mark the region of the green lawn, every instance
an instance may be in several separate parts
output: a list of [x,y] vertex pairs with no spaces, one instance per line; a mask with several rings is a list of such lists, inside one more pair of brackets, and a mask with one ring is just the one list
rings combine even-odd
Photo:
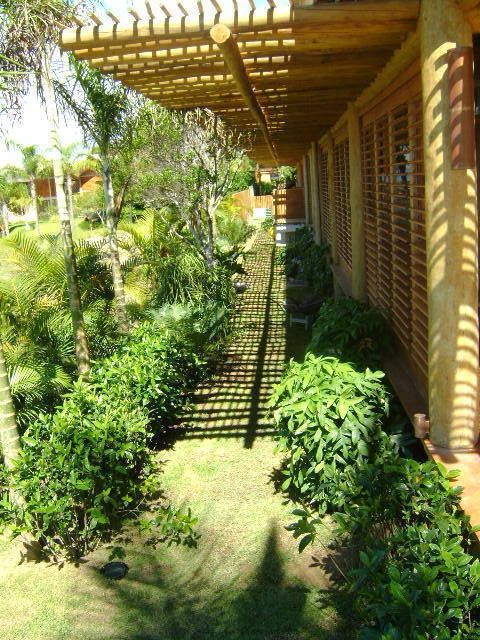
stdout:
[[[100,225],[91,226],[90,223],[84,221],[83,216],[75,216],[72,232],[75,240],[93,237],[103,236],[106,232],[104,227]],[[52,235],[60,232],[60,224],[58,216],[59,215],[53,214],[47,218],[41,216],[39,222],[40,230],[40,234],[45,235]],[[36,233],[32,225],[29,233]],[[24,228],[22,224],[14,228]]]
[[313,640],[331,638],[347,640],[350,636],[335,608],[319,605],[319,590],[330,588],[326,547],[332,534],[327,521],[323,541],[299,556],[295,540],[284,528],[292,520],[291,507],[276,490],[282,458],[275,453],[271,424],[265,406],[272,386],[280,377],[286,360],[291,356],[301,357],[309,336],[301,326],[287,332],[282,302],[285,296],[285,281],[273,260],[273,245],[263,237],[263,242],[257,243],[246,263],[249,290],[241,296],[235,320],[236,338],[224,366],[216,373],[214,380],[200,388],[170,449],[159,453],[165,494],[178,506],[189,506],[199,519],[200,542],[197,549],[160,546],[155,550],[136,537],[126,545],[126,561],[131,569],[126,579],[111,583],[98,572],[108,555],[108,549],[99,550],[78,567],[56,567],[28,561],[19,564],[20,543],[0,542],[0,637],[12,640],[107,640]]

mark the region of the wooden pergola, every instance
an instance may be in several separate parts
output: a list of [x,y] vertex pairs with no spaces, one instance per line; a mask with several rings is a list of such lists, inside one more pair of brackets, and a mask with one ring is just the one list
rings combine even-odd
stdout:
[[257,130],[252,156],[260,163],[296,164],[305,153],[313,139],[317,139],[334,124],[347,107],[369,86],[392,55],[417,27],[420,0],[365,0],[330,3],[324,2],[307,7],[277,6],[275,0],[268,0],[269,8],[257,8],[254,0],[198,0],[196,11],[189,14],[182,3],[145,2],[145,11],[130,10],[131,20],[124,24],[110,11],[107,17],[91,14],[89,24],[78,18],[77,27],[65,30],[61,38],[61,47],[106,73],[110,73],[125,84],[166,107],[178,109],[206,107],[221,115],[232,126]]

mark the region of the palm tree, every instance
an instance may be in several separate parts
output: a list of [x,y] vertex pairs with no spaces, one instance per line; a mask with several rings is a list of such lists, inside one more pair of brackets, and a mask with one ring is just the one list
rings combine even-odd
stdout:
[[87,141],[91,142],[96,146],[100,161],[105,201],[106,224],[107,224],[118,328],[121,333],[127,333],[129,328],[124,282],[119,253],[117,234],[118,218],[116,214],[115,198],[112,174],[112,162],[117,148],[124,139],[134,119],[127,89],[89,66],[72,58],[71,61],[77,83],[81,90],[81,96],[72,96],[72,92],[65,88],[62,93],[64,99],[76,115]]
[[7,469],[11,469],[20,449],[20,437],[17,427],[15,413],[12,400],[2,344],[0,343],[0,445],[2,452],[3,461]]
[[39,224],[38,203],[36,185],[36,180],[44,174],[47,163],[46,159],[39,153],[37,145],[33,145],[23,146],[16,143],[10,143],[10,145],[15,147],[20,151],[22,158],[22,169],[17,173],[18,177],[24,177],[28,180],[31,202],[32,210],[34,215],[35,225],[35,229],[39,234]]
[[60,150],[65,178],[65,186],[67,201],[67,205],[72,226],[74,222],[73,179],[79,171],[87,169],[95,168],[97,164],[78,142],[60,146]]
[[[79,3],[72,0],[2,0],[0,7],[0,18],[2,37],[0,52],[14,69],[26,70],[35,75],[46,109],[49,125],[58,213],[60,219],[68,286],[78,372],[80,376],[87,376],[90,369],[89,351],[79,291],[76,259],[64,185],[65,179],[61,156],[57,109],[52,72],[52,62],[60,30],[71,23],[73,14],[78,11]],[[29,77],[21,73],[13,76],[2,75],[3,82],[8,84],[8,89],[5,94],[10,104],[29,91]]]

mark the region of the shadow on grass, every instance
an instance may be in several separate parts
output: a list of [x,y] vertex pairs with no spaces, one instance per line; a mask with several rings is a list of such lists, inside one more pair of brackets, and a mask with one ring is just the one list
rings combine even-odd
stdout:
[[[305,611],[310,589],[298,579],[287,576],[279,547],[277,527],[272,523],[261,562],[255,571],[246,570],[232,579],[228,585],[223,582],[215,585],[215,572],[212,568],[208,552],[189,575],[176,578],[170,566],[158,563],[158,557],[145,550],[142,572],[132,571],[124,581],[106,585],[108,597],[115,603],[118,634],[109,637],[125,640],[295,640],[338,639],[347,637],[336,625],[332,612],[312,614],[311,606],[315,596],[310,596],[310,612]],[[105,584],[105,578],[97,577]]]
[[169,444],[176,439],[242,439],[245,448],[252,448],[257,438],[272,437],[273,429],[267,409],[267,402],[274,385],[280,381],[286,363],[291,357],[300,358],[304,355],[310,332],[297,325],[289,326],[284,307],[286,291],[285,277],[280,266],[275,263],[276,246],[271,239],[263,236],[256,243],[254,251],[248,256],[246,281],[249,285],[247,290],[239,296],[232,329],[237,338],[230,347],[226,360],[218,369],[213,379],[200,386],[195,396],[195,402],[185,416],[185,424],[171,431]]

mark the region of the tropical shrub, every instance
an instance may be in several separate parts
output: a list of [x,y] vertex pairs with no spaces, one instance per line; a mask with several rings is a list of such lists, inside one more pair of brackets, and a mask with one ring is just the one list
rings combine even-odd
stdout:
[[[70,389],[76,374],[76,365],[63,250],[60,238],[55,236],[37,238],[22,231],[14,233],[2,242],[2,251],[5,255],[5,269],[0,280],[0,334],[12,387],[13,398],[20,426],[24,427],[42,411],[52,411],[61,400],[62,393]],[[108,355],[115,348],[118,338],[111,308],[112,290],[110,273],[102,252],[103,245],[81,242],[76,245],[79,281],[85,321],[92,357],[96,359]]]
[[217,302],[213,301],[201,306],[194,303],[185,304],[165,305],[159,309],[153,311],[151,315],[157,327],[163,332],[167,332],[175,337],[183,346],[189,346],[196,354],[210,362],[218,360],[224,353],[232,337],[230,321],[232,314],[232,308]]
[[320,309],[313,327],[311,341],[308,347],[308,351],[316,354],[336,356],[343,360],[351,361],[364,366],[380,366],[382,356],[388,354],[391,349],[391,333],[384,317],[379,310],[350,298],[341,298],[337,300],[330,299],[325,301]]
[[303,363],[291,362],[282,380],[275,389],[270,402],[277,427],[277,440],[280,449],[288,454],[288,465],[285,471],[286,479],[282,488],[294,488],[305,502],[322,512],[342,507],[344,500],[345,487],[351,477],[367,463],[374,460],[378,452],[382,419],[388,416],[390,398],[382,381],[385,374],[367,370],[364,374],[357,371],[350,365],[330,357],[319,357],[309,354]]
[[236,249],[225,249],[225,260],[215,267],[208,267],[204,259],[195,246],[183,236],[181,227],[177,231],[174,215],[166,211],[149,210],[142,219],[140,224],[121,223],[123,234],[121,241],[123,248],[128,250],[130,258],[125,265],[126,277],[126,290],[130,301],[143,309],[159,308],[167,304],[181,304],[195,302],[202,306],[207,302],[217,301],[229,306],[234,299],[234,290],[231,278],[233,271],[229,267],[236,262],[236,255],[230,261],[228,253],[236,253]]
[[[480,638],[480,563],[470,552],[472,529],[460,506],[461,488],[450,484],[458,475],[431,462],[419,462],[402,456],[398,438],[391,436],[391,395],[381,375],[361,368],[367,363],[379,361],[388,348],[388,338],[382,335],[383,317],[364,305],[345,300],[325,303],[315,327],[310,348],[321,355],[308,354],[303,364],[290,366],[272,398],[280,445],[287,454],[285,490],[295,487],[294,498],[299,504],[294,513],[297,519],[289,527],[302,550],[315,540],[326,508],[332,513],[337,526],[337,544],[359,552],[357,567],[344,571],[343,591],[351,598],[359,635],[362,640],[446,640],[452,638],[459,640]],[[356,366],[342,362],[347,356]],[[370,394],[363,391],[367,381]],[[324,362],[331,363],[326,371]]]
[[91,381],[99,393],[104,394],[117,403],[128,397],[133,406],[140,407],[157,432],[168,425],[174,418],[187,399],[189,390],[193,389],[202,374],[202,363],[191,348],[180,343],[175,337],[158,332],[153,325],[146,323],[135,330],[131,336],[122,344],[115,354],[99,363],[92,372]]
[[231,198],[226,198],[217,211],[216,215],[217,231],[217,244],[222,248],[226,246],[234,247],[238,247],[245,244],[248,239],[254,232],[254,227],[250,226],[240,215],[240,209]]
[[[55,414],[42,414],[30,425],[22,439],[22,452],[13,472],[1,484],[5,488],[0,505],[0,520],[16,534],[27,531],[33,535],[51,556],[77,558],[92,548],[144,508],[145,499],[153,497],[158,488],[158,473],[149,445],[154,435],[174,418],[202,372],[202,363],[190,348],[182,346],[173,336],[158,333],[152,325],[144,324],[134,331],[114,355],[97,364],[93,369],[88,383],[77,383]],[[189,513],[183,514],[170,507],[159,507],[157,515],[140,521],[143,530],[159,529],[163,538],[168,534],[171,540],[192,543],[194,520]],[[15,500],[7,490],[7,485],[20,500]]]
[[10,475],[8,484],[21,501],[12,500],[8,492],[4,491],[0,505],[0,515],[2,523],[12,528],[14,534],[29,532],[51,556],[77,558],[93,547],[139,507],[150,490],[155,467],[154,460],[147,447],[148,423],[146,415],[130,401],[127,393],[121,402],[114,402],[108,393],[103,394],[93,385],[77,383],[61,408],[53,415],[43,414],[29,426],[22,438],[22,451],[13,471]]
[[473,638],[480,638],[480,627],[477,622],[480,612],[480,562],[465,551],[459,529],[454,519],[443,516],[442,527],[410,526],[390,538],[384,547],[368,547],[361,555],[361,568],[354,571],[352,589],[355,594],[355,610],[361,626],[359,637],[366,640],[372,638],[417,640],[434,638],[443,640]]
[[304,280],[311,289],[324,297],[332,296],[333,290],[333,280],[329,258],[329,247],[325,245],[319,246],[315,241],[311,229],[305,226],[296,230],[286,246],[276,250],[276,263],[284,267],[287,278]]

